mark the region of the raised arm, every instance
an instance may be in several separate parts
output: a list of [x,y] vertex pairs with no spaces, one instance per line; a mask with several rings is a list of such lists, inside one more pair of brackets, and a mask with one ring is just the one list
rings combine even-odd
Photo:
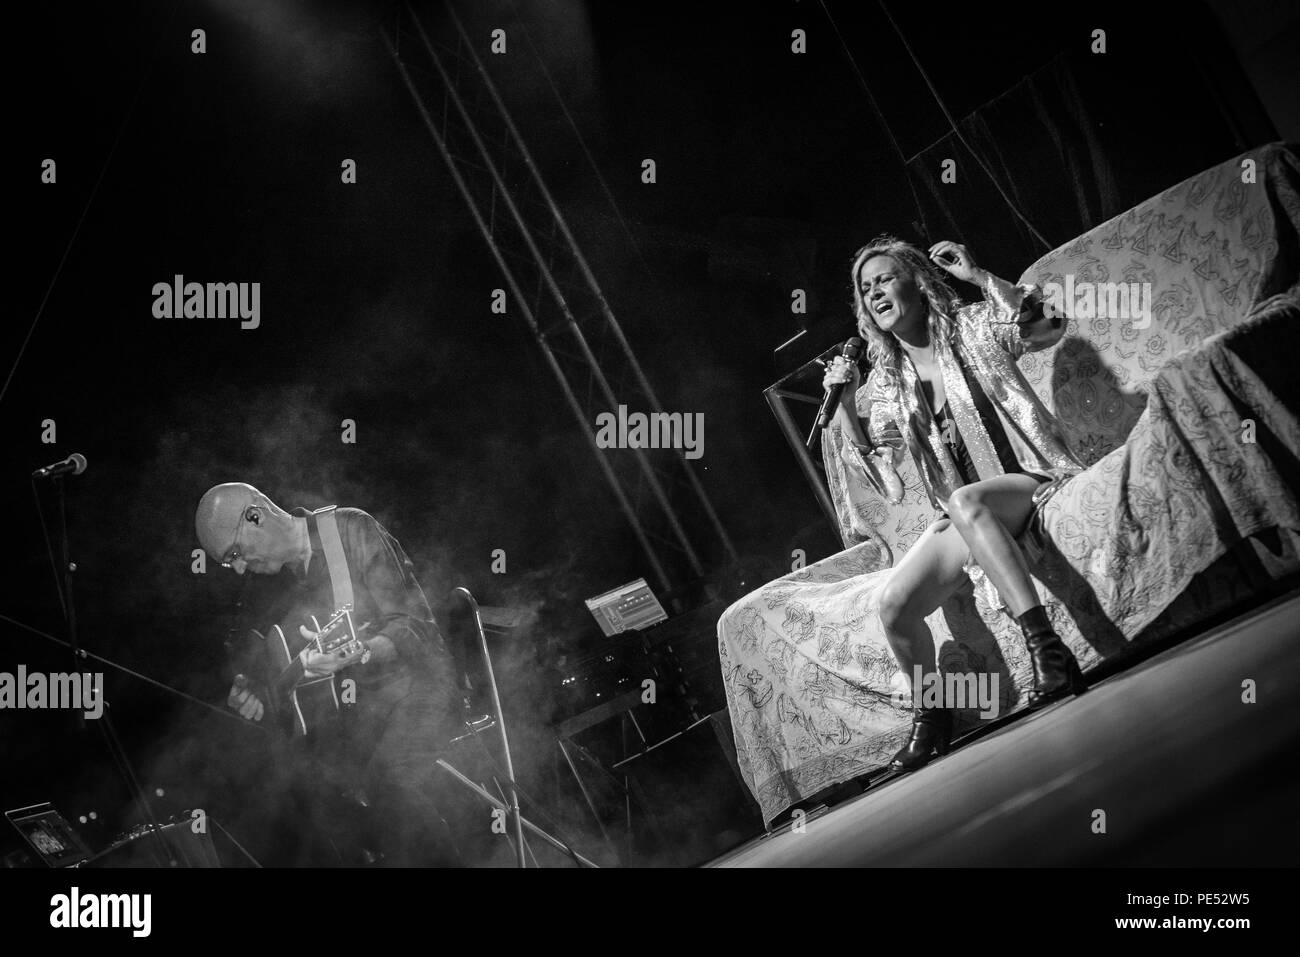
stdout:
[[1015,358],[1055,346],[1065,333],[1066,319],[1045,309],[1040,291],[1036,287],[1014,284],[977,265],[970,251],[963,245],[943,240],[931,247],[929,253],[932,260],[951,275],[980,288],[987,306],[979,312],[1000,345]]

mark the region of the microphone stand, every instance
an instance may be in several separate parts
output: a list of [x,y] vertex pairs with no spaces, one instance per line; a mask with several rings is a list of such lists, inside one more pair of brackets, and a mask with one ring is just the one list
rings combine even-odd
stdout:
[[[143,788],[136,777],[112,722],[102,683],[97,690],[103,711],[97,720],[107,747],[131,797],[142,811],[150,830],[159,839],[153,848],[160,862],[173,867],[178,866],[176,858],[161,829]],[[80,673],[86,654],[79,644],[75,603],[74,578],[76,567],[70,556],[71,550],[67,524],[66,494],[62,474],[53,477],[58,503],[62,567],[56,570],[56,584],[60,590],[76,672]],[[76,731],[84,731],[86,719],[83,711],[77,710],[75,717]],[[167,858],[164,862],[158,853],[159,847],[166,851]]]
[[508,812],[514,826],[517,863],[518,868],[526,868],[523,826],[519,798],[504,716],[478,604],[472,593],[466,587],[457,587],[454,592],[465,600],[472,613],[489,684],[504,756],[506,782],[509,788],[508,801]]

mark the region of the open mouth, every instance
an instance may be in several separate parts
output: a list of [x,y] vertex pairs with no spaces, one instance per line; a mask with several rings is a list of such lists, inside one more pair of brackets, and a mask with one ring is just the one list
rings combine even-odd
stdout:
[[881,300],[873,306],[873,310],[878,317],[883,317],[892,313],[894,309],[893,303],[887,300]]

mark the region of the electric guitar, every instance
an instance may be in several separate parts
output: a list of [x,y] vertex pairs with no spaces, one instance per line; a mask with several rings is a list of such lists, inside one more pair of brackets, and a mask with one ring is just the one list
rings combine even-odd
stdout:
[[341,709],[335,674],[308,678],[300,656],[305,647],[320,653],[358,654],[365,647],[358,635],[370,626],[368,622],[358,628],[353,625],[350,606],[345,606],[322,626],[311,616],[317,635],[306,640],[296,631],[287,634],[279,624],[273,625],[266,635],[253,631],[263,642],[268,662],[267,706],[295,737],[305,737],[329,721]]

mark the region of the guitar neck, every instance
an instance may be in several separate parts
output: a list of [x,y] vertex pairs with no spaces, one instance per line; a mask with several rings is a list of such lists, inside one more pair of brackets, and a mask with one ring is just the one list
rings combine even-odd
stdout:
[[[301,657],[301,651],[275,678],[273,684],[278,691],[285,692],[292,689],[302,683],[306,673]],[[358,639],[360,635],[370,627],[369,621],[354,629],[350,629],[323,645],[319,636],[308,641],[303,648],[312,647],[319,652],[329,651],[346,645]],[[331,626],[327,623],[326,630]]]
[[283,694],[291,690],[302,682],[305,676],[305,668],[300,657],[295,657],[291,664],[284,668],[274,680],[274,684],[277,691]]

